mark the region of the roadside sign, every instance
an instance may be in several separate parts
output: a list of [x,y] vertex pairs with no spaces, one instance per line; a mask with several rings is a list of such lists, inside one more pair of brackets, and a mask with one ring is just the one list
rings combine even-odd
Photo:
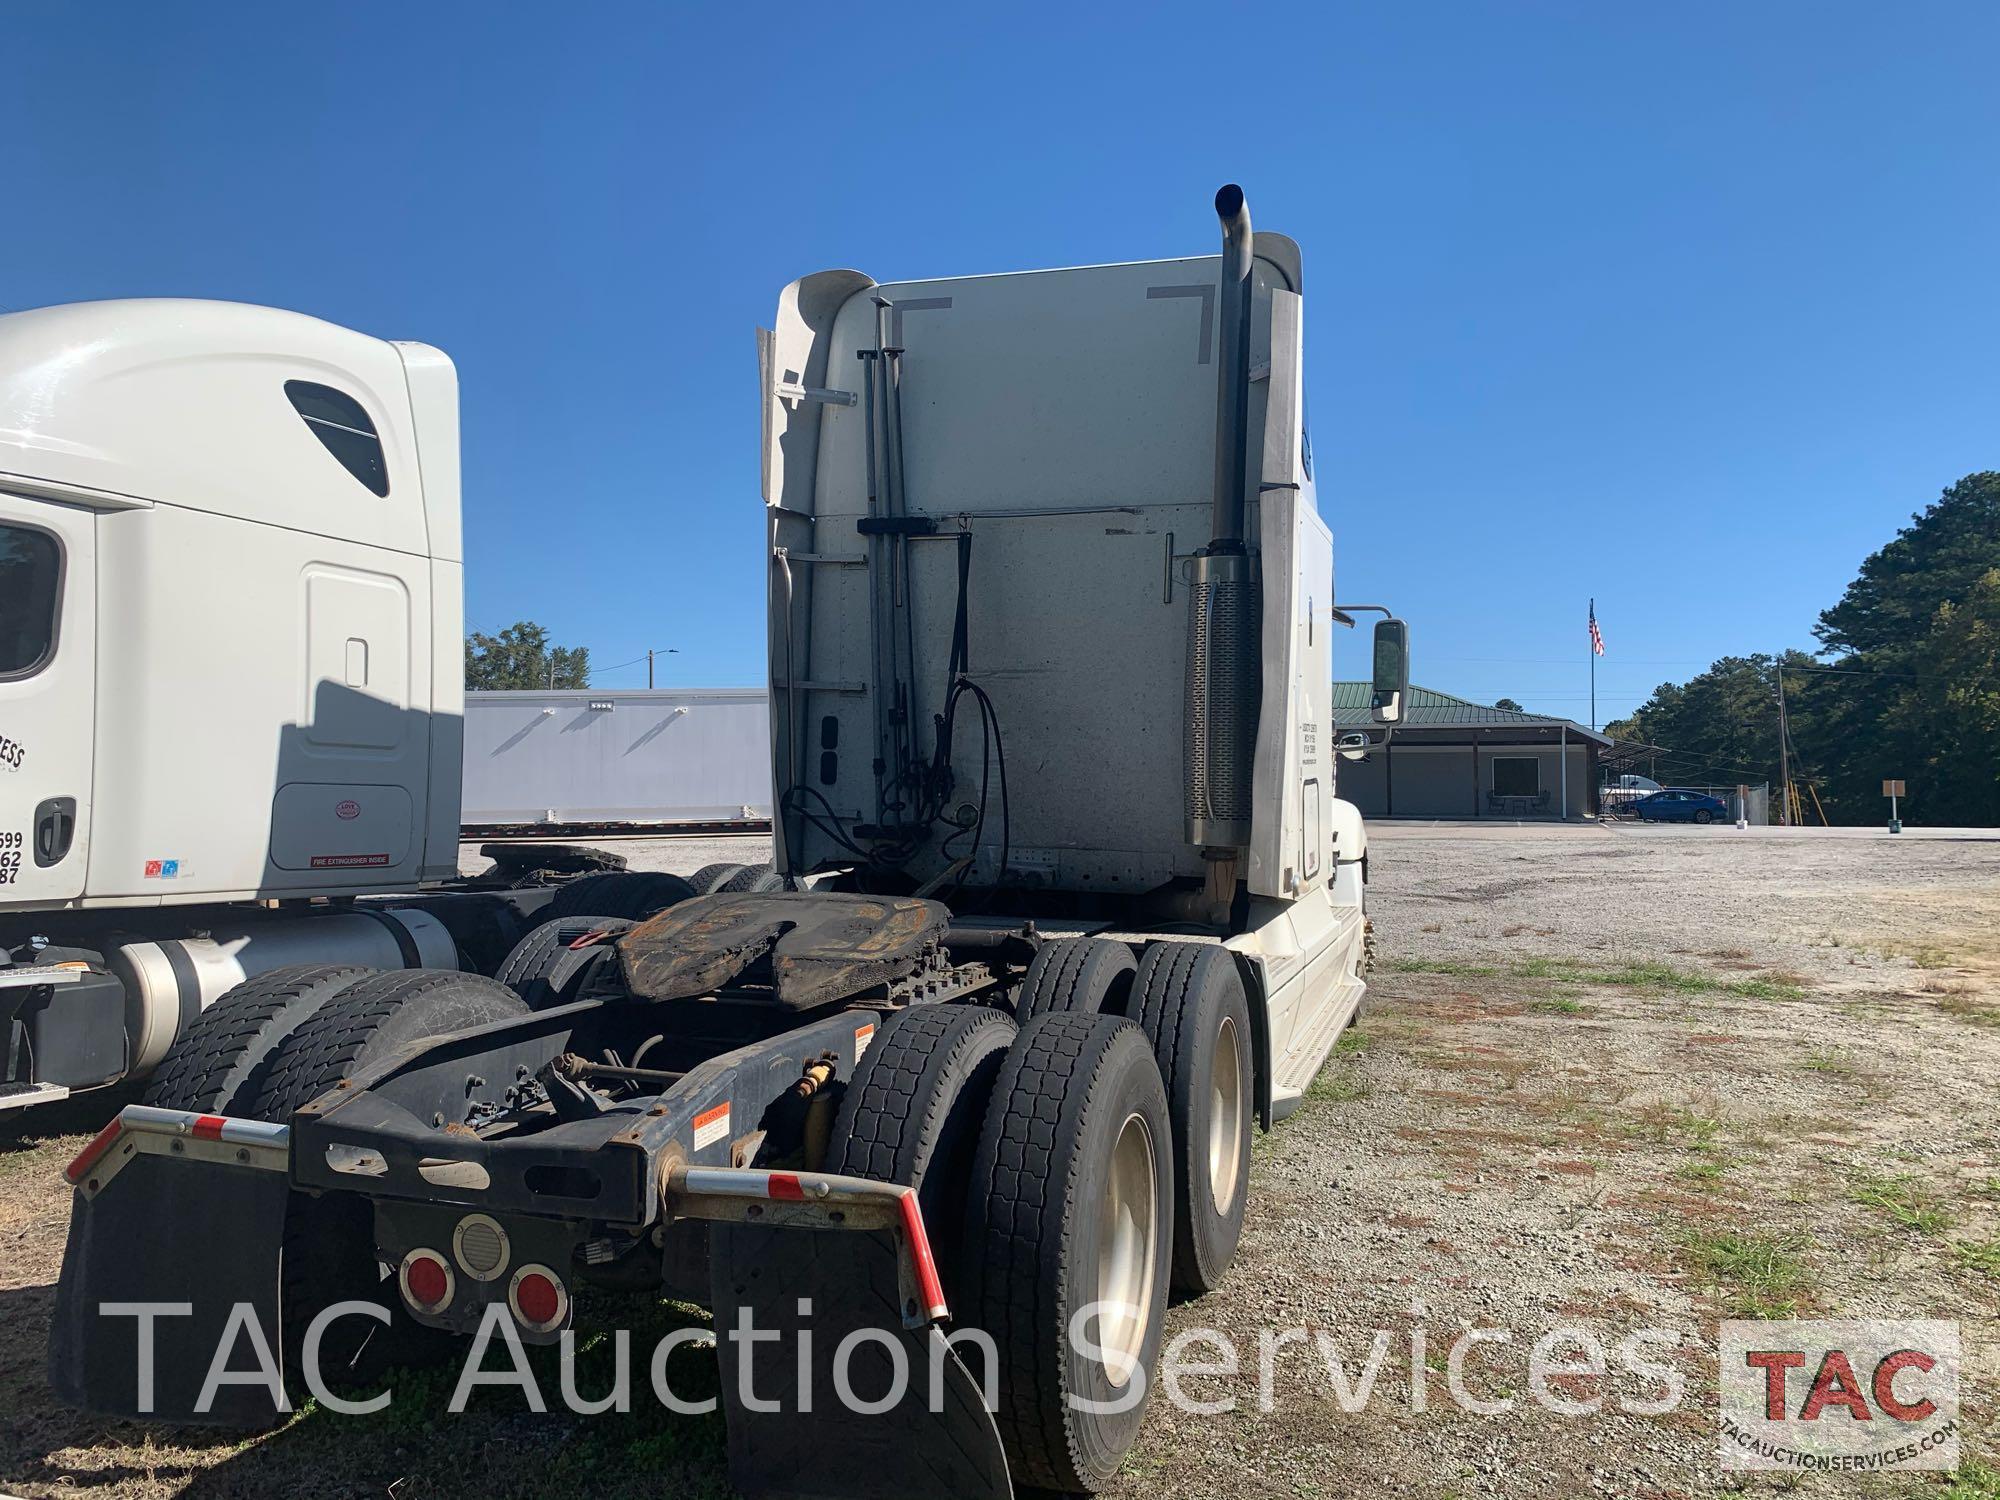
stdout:
[[1906,795],[1905,781],[1901,779],[1885,779],[1882,784],[1882,794],[1886,797],[1900,797]]

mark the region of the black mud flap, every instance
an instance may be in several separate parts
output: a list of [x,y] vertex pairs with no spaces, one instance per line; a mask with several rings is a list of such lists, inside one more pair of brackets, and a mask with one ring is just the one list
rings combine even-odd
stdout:
[[[231,1335],[227,1374],[253,1374],[260,1366],[255,1338],[238,1319],[255,1318],[270,1370],[282,1371],[284,1343],[280,1326],[280,1257],[290,1185],[286,1173],[161,1155],[136,1155],[93,1197],[77,1189],[50,1331],[49,1374],[54,1393],[68,1405],[110,1415],[233,1427],[266,1427],[282,1416],[270,1384],[217,1383],[208,1411],[196,1407],[226,1333]],[[137,1304],[155,1308],[156,1315],[142,1319]]]
[[[1008,1500],[1012,1492],[999,1434],[974,1373],[938,1328],[905,1330],[901,1316],[896,1251],[888,1234],[719,1225],[712,1230],[712,1293],[732,1487],[755,1500],[845,1500],[892,1495],[950,1496],[952,1500]],[[900,1402],[877,1414],[856,1410],[836,1385],[835,1357],[843,1340],[861,1330],[879,1330],[853,1346],[842,1370],[850,1394],[871,1406],[887,1397],[899,1366],[908,1384]],[[751,1328],[781,1337],[751,1342],[730,1337],[747,1311]],[[800,1388],[801,1349],[810,1333],[809,1386]],[[758,1403],[776,1410],[754,1410],[744,1399],[746,1390]]]

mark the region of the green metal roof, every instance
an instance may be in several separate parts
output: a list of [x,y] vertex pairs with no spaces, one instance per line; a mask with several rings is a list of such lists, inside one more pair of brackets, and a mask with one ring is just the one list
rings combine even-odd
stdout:
[[[1608,746],[1612,740],[1571,720],[1487,706],[1412,684],[1409,702],[1398,729],[1455,728],[1500,729],[1511,727],[1550,729],[1565,726],[1576,735]],[[1332,683],[1332,709],[1336,725],[1346,729],[1370,727],[1371,684],[1358,681],[1336,681]]]

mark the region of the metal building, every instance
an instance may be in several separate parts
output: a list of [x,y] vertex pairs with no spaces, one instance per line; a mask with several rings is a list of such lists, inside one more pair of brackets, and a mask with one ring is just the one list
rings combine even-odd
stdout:
[[[1388,744],[1361,761],[1342,761],[1338,768],[1338,793],[1369,817],[1536,819],[1580,819],[1592,815],[1599,755],[1613,743],[1608,737],[1569,720],[1488,707],[1432,690],[1413,686],[1405,716]],[[1333,684],[1333,715],[1337,731],[1362,730],[1380,733],[1369,717],[1370,684],[1338,681]]]
[[768,695],[762,688],[610,691],[471,691],[466,693],[463,822],[469,829],[543,826],[768,824],[771,813]]

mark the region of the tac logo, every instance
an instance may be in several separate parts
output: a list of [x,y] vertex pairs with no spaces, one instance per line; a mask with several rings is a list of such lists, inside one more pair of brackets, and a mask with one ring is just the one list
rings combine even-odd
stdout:
[[352,820],[358,817],[361,811],[360,805],[357,801],[350,799],[339,801],[334,810],[337,818],[344,820]]
[[1961,1346],[1956,1322],[1921,1320],[1782,1320],[1766,1322],[1733,1321],[1722,1324],[1719,1381],[1721,1400],[1720,1458],[1726,1469],[1855,1472],[1955,1469],[1959,1459],[1958,1397]]

